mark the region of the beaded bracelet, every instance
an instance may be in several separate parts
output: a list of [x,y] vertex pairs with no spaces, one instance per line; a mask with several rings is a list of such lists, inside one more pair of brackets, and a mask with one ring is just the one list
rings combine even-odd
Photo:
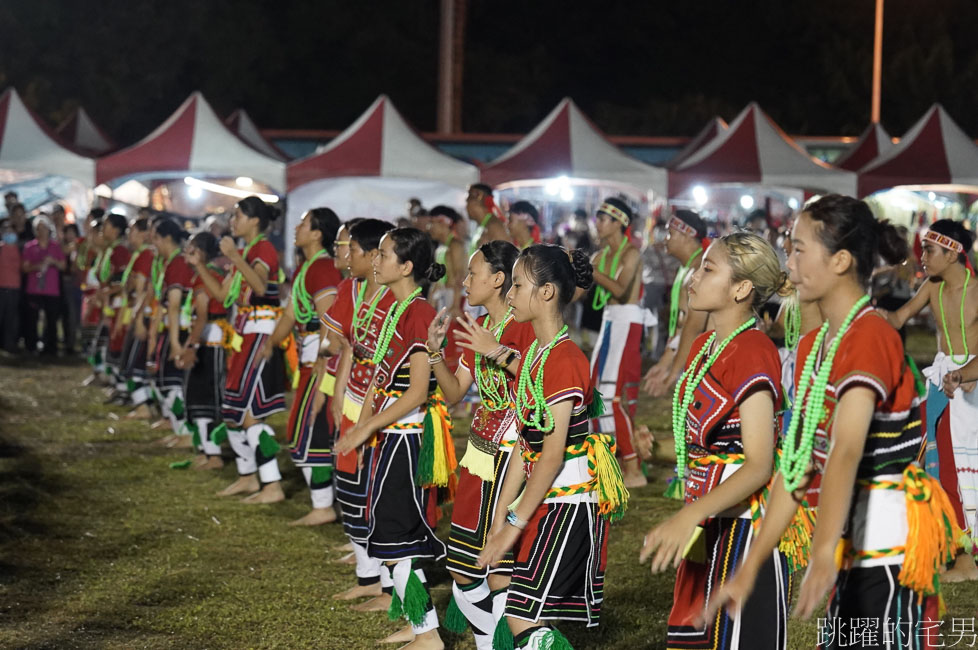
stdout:
[[434,354],[429,354],[428,362],[431,367],[439,363],[444,361],[444,356],[441,352]]
[[510,510],[506,517],[506,523],[515,527],[520,530],[524,530],[528,525],[529,521],[519,518],[514,511]]

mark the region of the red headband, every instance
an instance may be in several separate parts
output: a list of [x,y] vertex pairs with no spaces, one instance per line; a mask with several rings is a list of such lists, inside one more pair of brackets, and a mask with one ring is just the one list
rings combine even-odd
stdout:
[[963,255],[965,249],[961,243],[947,236],[932,230],[927,230],[922,237],[923,240],[933,243],[941,247]]

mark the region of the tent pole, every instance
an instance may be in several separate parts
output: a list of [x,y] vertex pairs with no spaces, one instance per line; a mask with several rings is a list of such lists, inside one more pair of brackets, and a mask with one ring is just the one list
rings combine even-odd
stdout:
[[884,0],[876,0],[874,49],[873,68],[872,91],[871,118],[871,123],[878,124],[880,121],[881,84],[882,50],[882,36]]

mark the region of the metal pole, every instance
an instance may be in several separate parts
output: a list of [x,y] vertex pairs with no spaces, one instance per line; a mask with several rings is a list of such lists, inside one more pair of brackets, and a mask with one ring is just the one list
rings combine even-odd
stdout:
[[881,84],[883,17],[884,0],[876,0],[874,50],[872,92],[871,119],[873,123],[880,123]]
[[455,4],[453,0],[440,0],[439,70],[437,112],[437,132],[447,134],[452,132],[453,112],[453,75],[455,11]]

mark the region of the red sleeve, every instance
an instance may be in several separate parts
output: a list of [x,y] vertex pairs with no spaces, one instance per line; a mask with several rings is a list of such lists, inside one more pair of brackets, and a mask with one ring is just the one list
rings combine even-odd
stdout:
[[309,268],[305,277],[305,288],[314,301],[318,298],[322,296],[336,293],[338,285],[343,281],[342,275],[336,268],[333,260],[328,258],[323,258],[313,263]]
[[757,389],[762,388],[769,389],[776,404],[780,401],[782,390],[780,356],[776,347],[769,337],[759,330],[750,329],[737,336],[727,347],[724,352],[725,357],[730,354],[731,363],[724,363],[717,373],[721,385],[729,391],[735,402],[739,404],[747,395]]
[[111,274],[114,275],[123,273],[130,259],[131,255],[130,251],[125,247],[121,245],[117,245],[113,250],[110,257]]
[[590,400],[590,369],[588,360],[577,346],[569,339],[560,343],[553,348],[547,360],[544,370],[544,383],[543,387],[546,403],[551,406],[557,403],[570,398],[574,400],[575,409]]
[[688,368],[693,359],[700,351],[713,331],[709,330],[698,335],[694,340],[684,364],[683,369]]
[[132,269],[132,273],[140,274],[148,278],[151,277],[154,254],[152,250],[146,249],[140,253],[135,262]]
[[903,345],[898,332],[889,325],[877,312],[873,311],[858,318],[847,332],[834,361],[830,380],[836,389],[836,397],[841,400],[843,393],[849,388],[856,386],[871,388],[881,402],[886,400],[901,379],[904,361]]
[[182,255],[177,255],[170,263],[167,267],[164,273],[164,284],[167,291],[173,288],[178,288],[182,291],[192,290],[194,282],[194,272]]
[[254,266],[255,262],[259,262],[268,269],[269,282],[278,282],[277,276],[279,269],[279,265],[278,254],[272,243],[266,239],[262,239],[249,250],[246,260],[250,266]]
[[406,356],[418,351],[427,351],[426,345],[429,326],[436,315],[434,308],[425,300],[415,300],[404,313],[397,329],[406,351]]
[[337,297],[322,319],[324,325],[349,340],[352,326],[354,301],[353,296],[358,287],[353,279],[346,279],[341,282],[337,289]]

